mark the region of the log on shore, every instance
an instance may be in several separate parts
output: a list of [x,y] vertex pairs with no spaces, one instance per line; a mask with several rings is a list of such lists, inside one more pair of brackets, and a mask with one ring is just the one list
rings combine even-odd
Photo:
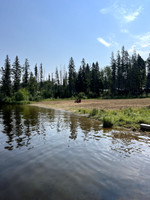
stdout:
[[150,130],[150,125],[148,124],[140,124],[141,131],[142,130]]

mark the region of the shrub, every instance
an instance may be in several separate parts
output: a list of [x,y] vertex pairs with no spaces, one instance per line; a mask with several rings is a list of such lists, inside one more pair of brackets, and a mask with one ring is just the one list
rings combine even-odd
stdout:
[[84,92],[80,92],[77,96],[78,99],[87,99],[87,97]]
[[109,117],[104,117],[103,120],[103,127],[106,128],[111,128],[113,125],[112,119]]
[[18,101],[28,101],[29,99],[29,92],[25,89],[22,89],[18,90],[15,94],[15,100]]

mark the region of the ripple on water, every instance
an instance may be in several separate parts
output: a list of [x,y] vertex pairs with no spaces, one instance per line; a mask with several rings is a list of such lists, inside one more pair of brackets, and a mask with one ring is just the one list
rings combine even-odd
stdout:
[[[86,200],[90,199],[94,200],[105,199],[149,199],[150,193],[149,189],[150,175],[149,169],[150,159],[150,150],[149,145],[150,139],[149,135],[141,135],[141,133],[126,132],[114,130],[103,130],[101,126],[98,122],[66,112],[45,109],[28,106],[16,106],[0,110],[0,155],[1,159],[0,168],[0,199],[49,199],[54,200],[65,199],[74,200],[79,199]],[[5,147],[10,147],[10,151]]]

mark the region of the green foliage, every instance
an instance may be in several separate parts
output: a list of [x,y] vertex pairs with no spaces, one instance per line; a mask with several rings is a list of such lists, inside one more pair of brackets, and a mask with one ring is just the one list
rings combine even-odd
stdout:
[[97,94],[91,91],[89,91],[88,95],[87,93],[88,98],[96,98],[97,96]]
[[118,127],[120,126],[125,128],[129,128],[133,130],[137,130],[140,129],[140,125],[141,123],[150,124],[150,107],[145,107],[137,109],[129,108],[118,110],[104,110],[102,109],[98,111],[97,109],[87,110],[81,108],[76,111],[82,114],[89,114],[89,117],[93,117],[98,120],[102,122],[103,126],[103,127],[108,128],[114,127]]
[[77,96],[78,99],[87,99],[87,97],[84,92],[80,92]]
[[4,68],[1,69],[2,74],[2,78],[1,85],[2,83],[1,91],[4,96],[12,97],[11,96],[12,91],[11,80],[11,70],[10,61],[8,55],[7,55],[5,60],[5,64]]
[[18,101],[29,101],[29,92],[25,89],[22,89],[18,90],[15,94],[15,100]]
[[20,89],[21,75],[21,68],[18,56],[16,56],[15,61],[13,65],[13,70],[12,68],[13,75],[13,79],[14,79],[13,83],[13,87],[14,93],[18,91]]
[[75,66],[73,58],[71,57],[69,62],[68,71],[69,69],[68,76],[68,82],[69,92],[70,96],[74,95],[74,94],[76,91],[75,85],[76,81],[76,77]]
[[[76,71],[74,61],[72,57],[70,58],[68,67],[68,71],[59,71],[56,67],[56,72],[54,76],[49,74],[48,78],[44,77],[44,70],[42,64],[40,64],[39,71],[36,63],[34,70],[34,75],[31,71],[29,75],[29,63],[27,59],[25,61],[23,74],[22,72],[22,68],[19,62],[18,56],[16,56],[15,61],[12,69],[8,56],[6,56],[4,67],[2,67],[0,72],[1,82],[0,81],[1,102],[7,101],[8,102],[25,98],[19,90],[25,87],[29,92],[29,100],[38,100],[48,98],[68,98],[75,97],[83,99],[90,98],[116,98],[143,97],[147,96],[150,92],[150,55],[145,62],[140,55],[135,52],[130,57],[128,52],[123,46],[120,52],[119,50],[115,59],[114,54],[112,52],[111,61],[111,65],[106,67],[102,69],[99,68],[99,62],[94,62],[90,65],[85,62],[84,58],[82,59],[81,64],[78,71]],[[129,110],[124,114],[130,116],[130,112]]]
[[23,87],[27,87],[28,86],[29,74],[29,65],[30,67],[28,60],[29,59],[25,59],[24,69],[23,80]]
[[92,109],[91,113],[90,111],[90,116],[94,116],[98,114],[98,109],[94,109],[96,108]]

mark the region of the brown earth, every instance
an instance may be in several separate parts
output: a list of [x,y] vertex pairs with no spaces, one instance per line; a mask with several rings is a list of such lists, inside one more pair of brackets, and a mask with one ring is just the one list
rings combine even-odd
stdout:
[[150,98],[144,98],[142,99],[122,99],[104,100],[90,99],[86,100],[82,100],[81,103],[74,103],[74,100],[64,100],[46,101],[38,102],[31,104],[33,105],[41,107],[51,108],[67,110],[74,110],[74,111],[80,108],[87,109],[94,109],[92,108],[101,109],[111,110],[110,109],[116,110],[126,108],[128,107],[137,108],[143,107],[150,106]]

